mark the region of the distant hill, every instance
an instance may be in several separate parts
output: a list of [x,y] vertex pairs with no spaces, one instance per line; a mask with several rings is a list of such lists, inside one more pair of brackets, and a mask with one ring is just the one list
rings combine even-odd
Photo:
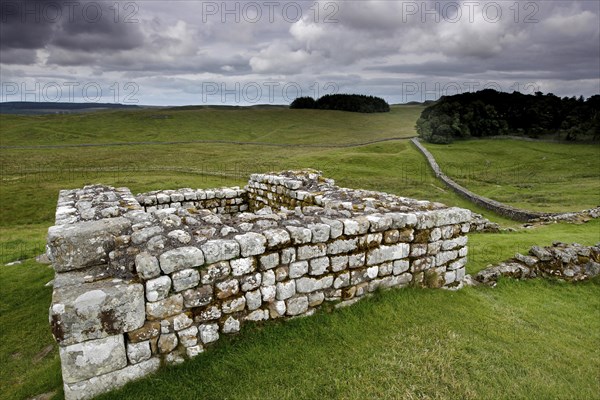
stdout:
[[86,112],[110,109],[136,109],[141,107],[136,105],[129,105],[114,103],[79,103],[57,102],[0,102],[0,114],[22,114],[24,115],[59,114]]

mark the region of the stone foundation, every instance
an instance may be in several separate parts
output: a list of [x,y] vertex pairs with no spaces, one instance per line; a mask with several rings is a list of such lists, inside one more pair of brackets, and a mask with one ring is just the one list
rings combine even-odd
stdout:
[[161,363],[177,363],[197,355],[225,334],[237,333],[245,322],[311,315],[325,300],[347,305],[380,288],[414,286],[457,288],[464,277],[467,252],[467,238],[472,216],[468,210],[376,192],[341,188],[315,171],[289,171],[277,174],[252,174],[247,187],[204,190],[155,191],[133,197],[128,189],[94,186],[60,192],[55,225],[48,230],[48,249],[56,274],[50,320],[54,336],[59,343],[66,399],[89,398],[155,371]]

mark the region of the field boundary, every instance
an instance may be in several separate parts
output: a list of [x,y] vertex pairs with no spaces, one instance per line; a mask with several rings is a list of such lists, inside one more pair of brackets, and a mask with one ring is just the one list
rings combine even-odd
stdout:
[[190,144],[222,144],[245,145],[280,147],[298,147],[321,148],[347,148],[358,147],[385,142],[393,141],[408,140],[412,138],[416,138],[416,136],[410,136],[406,137],[392,137],[357,143],[337,144],[292,144],[284,143],[262,142],[233,141],[221,140],[204,140],[182,141],[153,142],[155,141],[140,142],[97,143],[67,144],[45,145],[4,146],[0,146],[0,149],[45,149],[66,148],[89,147],[109,147],[124,146],[147,145],[167,145]]
[[472,202],[505,217],[522,222],[527,222],[534,219],[562,215],[558,213],[544,213],[525,210],[510,206],[492,199],[487,198],[474,193],[460,185],[443,173],[441,169],[432,154],[420,143],[419,139],[415,137],[410,140],[416,147],[426,158],[436,177],[442,181],[455,192]]

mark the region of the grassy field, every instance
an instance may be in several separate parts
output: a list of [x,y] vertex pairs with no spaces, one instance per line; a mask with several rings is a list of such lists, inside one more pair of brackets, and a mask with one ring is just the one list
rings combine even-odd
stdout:
[[426,144],[445,173],[456,181],[474,192],[501,202],[525,209],[547,212],[577,211],[600,205],[600,146],[591,144],[563,144],[510,140],[472,140],[456,142],[450,145],[440,145]]
[[[412,137],[420,107],[395,107],[392,113],[373,116],[347,113],[279,110],[210,110],[114,112],[68,116],[18,117],[0,116],[1,146],[121,142],[125,141],[226,140],[273,142],[297,145],[289,147],[213,144],[157,145],[1,150],[0,223],[0,399],[28,399],[45,392],[62,399],[58,352],[50,333],[47,316],[52,289],[43,285],[53,277],[52,270],[31,259],[44,251],[46,229],[52,225],[58,190],[97,183],[131,187],[133,193],[162,188],[244,185],[250,173],[305,167],[319,168],[343,186],[373,189],[470,208],[506,226],[519,227],[516,223],[478,209],[445,188],[434,177],[421,154],[406,140],[350,148],[306,147],[301,144],[347,144],[394,136]],[[505,282],[495,289],[473,287],[457,293],[410,289],[382,293],[349,309],[322,312],[312,318],[252,327],[182,367],[164,369],[158,375],[103,398],[142,399],[292,398],[311,399],[322,397],[341,399],[384,398],[432,399],[477,398],[589,399],[600,398],[598,339],[600,334],[599,281],[569,286],[551,282]],[[553,196],[562,200],[548,204],[546,186],[536,185],[526,189],[532,195],[530,207],[577,210],[592,206],[598,193],[598,148],[545,143],[532,151],[536,158],[550,157],[554,162],[538,163],[535,178],[565,184],[552,186]],[[555,240],[588,244],[600,242],[599,221],[581,225],[556,224],[508,233],[471,235],[468,271],[472,273],[536,244],[546,245]],[[535,144],[509,141],[455,143],[447,148],[428,146],[446,170],[445,162],[469,168],[482,160],[511,168],[505,160],[509,152],[514,164],[530,162],[532,156],[520,147]],[[474,179],[464,184],[474,190],[488,190]],[[510,187],[515,182],[498,178],[498,184]],[[24,260],[21,265],[3,266],[13,260]],[[166,119],[152,117],[160,112],[171,116]],[[520,194],[517,190],[507,198],[509,203]]]
[[110,111],[69,115],[19,116],[9,115],[0,116],[3,128],[2,140],[0,145],[4,146],[126,142],[216,140],[285,143],[300,144],[310,144],[335,145],[341,143],[359,143],[383,138],[415,136],[414,123],[423,110],[423,106],[395,106],[390,113],[361,114],[332,111],[273,109],[235,109],[211,108],[195,110],[185,109],[153,109],[130,111]]

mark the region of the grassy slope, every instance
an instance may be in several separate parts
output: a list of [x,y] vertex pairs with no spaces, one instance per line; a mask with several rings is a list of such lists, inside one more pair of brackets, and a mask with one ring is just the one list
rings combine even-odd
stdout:
[[400,137],[415,136],[414,123],[424,107],[418,106],[395,106],[390,113],[368,115],[334,111],[270,109],[225,110],[221,109],[114,111],[68,115],[20,116],[0,115],[0,123],[3,128],[1,145],[31,145],[160,141],[220,140],[284,143],[289,143],[292,137],[293,143],[310,144],[319,143],[324,144],[355,143],[390,137]]
[[438,145],[426,144],[445,173],[474,192],[502,202],[526,209],[549,212],[576,211],[600,205],[600,146],[589,144],[564,144],[546,143],[511,140],[473,140],[457,142],[449,145]]
[[[312,398],[324,396],[335,398],[411,397],[416,398],[595,398],[598,381],[590,371],[598,370],[597,339],[600,326],[597,284],[563,286],[540,282],[506,283],[496,290],[470,289],[458,294],[417,290],[395,291],[346,310],[286,324],[266,324],[265,329],[251,329],[195,361],[128,388],[119,398],[196,398],[200,392],[207,398]],[[279,148],[207,144],[37,150],[3,150],[0,157],[2,171],[0,221],[1,263],[30,258],[42,252],[46,229],[52,222],[58,190],[96,182],[129,187],[135,192],[165,188],[243,185],[251,172],[316,166],[344,186],[368,188],[474,208],[436,181],[422,157],[408,142],[391,142],[350,149]],[[42,349],[53,344],[46,317],[52,291],[42,285],[52,278],[52,270],[27,259],[22,265],[0,268],[0,387],[0,398],[21,399],[49,391],[61,391],[57,348],[42,358]],[[132,132],[143,113],[121,116],[121,121],[89,113],[95,123],[86,128],[70,116],[56,116],[62,125],[29,116],[16,131],[1,115],[2,144],[47,144],[62,140],[71,142],[124,141],[116,132],[125,132],[134,140],[174,140],[166,129],[147,139],[142,132]],[[471,273],[535,244],[547,244],[554,240],[594,243],[600,241],[600,225],[595,222],[584,225],[559,224],[508,234],[470,236],[471,253],[468,268]],[[277,140],[290,143],[345,143],[369,140],[365,133],[377,126],[369,116],[336,113],[337,122],[345,127],[317,137],[299,135],[304,125],[327,126],[330,113],[298,119],[298,126],[278,130]],[[224,134],[243,140],[244,111],[219,111]],[[174,133],[189,140],[199,116],[185,110],[186,122]],[[396,113],[406,113],[399,131],[412,136],[417,113],[398,107]],[[394,112],[375,131],[381,137],[397,135]],[[553,145],[544,150],[547,154],[561,154],[562,145]],[[274,141],[273,136],[256,134],[251,140]],[[290,114],[270,117],[289,122]],[[488,213],[490,217],[507,225],[511,223]],[[154,124],[173,120],[151,120]]]

